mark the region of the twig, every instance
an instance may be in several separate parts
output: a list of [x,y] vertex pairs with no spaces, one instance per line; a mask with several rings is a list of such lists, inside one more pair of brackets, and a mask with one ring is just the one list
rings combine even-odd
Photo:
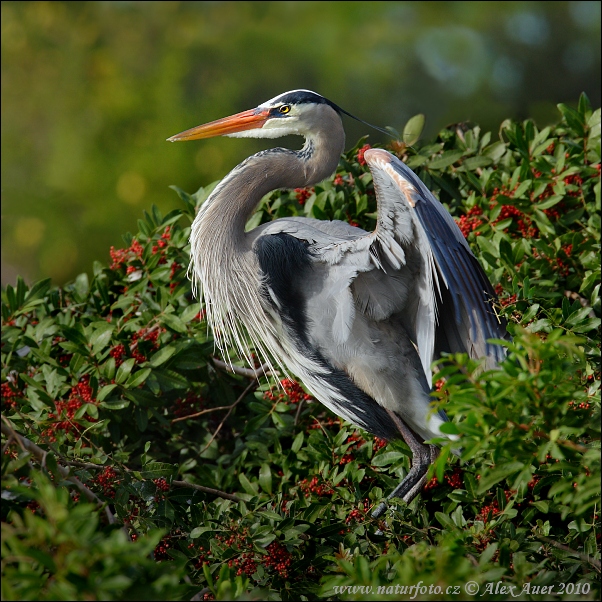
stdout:
[[264,364],[258,368],[254,369],[239,367],[222,361],[216,358],[212,358],[213,363],[217,367],[245,377],[257,379],[263,376],[267,376],[271,374],[268,364]]
[[[160,329],[160,325],[161,324],[157,323],[144,332],[144,336],[146,336]],[[139,339],[138,339],[132,343],[129,347],[131,351],[135,350],[138,346],[139,342]]]
[[305,400],[303,399],[301,399],[298,404],[297,409],[295,416],[294,422],[294,426],[297,426],[301,411],[302,406]]
[[588,555],[573,549],[550,538],[539,534],[535,534],[535,537],[540,540],[551,545],[556,548],[577,556],[582,560],[590,564],[595,568],[598,573],[602,572],[602,568],[601,561],[594,558]]
[[184,481],[177,481],[175,480],[171,482],[175,486],[194,489],[220,497],[226,499],[236,502],[242,501],[236,496],[216,489],[194,484]]
[[4,423],[2,426],[2,433],[9,437],[9,441],[12,440],[16,441],[19,446],[21,447],[22,451],[27,451],[25,446],[19,437],[15,436],[16,434],[9,420],[3,415],[1,415],[2,422]]
[[[17,433],[6,418],[2,415],[1,431],[6,437],[11,437],[18,442],[22,449],[31,453],[41,464],[45,463],[47,452],[25,437]],[[81,482],[77,477],[70,475],[70,471],[66,468],[57,464],[58,469],[62,477],[75,484],[78,489],[83,493],[90,502],[97,504],[99,509],[103,509],[110,524],[115,524],[116,520],[106,503],[101,500],[98,496]]]
[[228,418],[232,411],[242,400],[247,394],[251,390],[258,386],[258,382],[252,381],[245,389],[236,401],[231,405],[229,410],[220,423],[216,430],[213,434],[210,440],[205,447],[201,450],[200,454],[204,453],[209,447],[212,443]]
[[209,593],[210,589],[207,587],[205,587],[194,595],[190,600],[190,602],[198,602],[204,599],[205,594]]
[[216,411],[230,409],[231,406],[218,406],[220,407],[211,408],[207,409],[191,414],[175,418],[171,420],[172,424],[185,420],[192,418],[195,418],[204,414],[210,413]]

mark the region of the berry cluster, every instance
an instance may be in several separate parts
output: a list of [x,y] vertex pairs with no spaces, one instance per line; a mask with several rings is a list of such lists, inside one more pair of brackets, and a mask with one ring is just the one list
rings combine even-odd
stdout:
[[112,467],[108,466],[103,469],[103,471],[99,474],[92,480],[102,488],[104,496],[110,498],[115,498],[116,472]]
[[[521,236],[525,238],[533,238],[538,235],[538,231],[537,227],[532,225],[531,219],[516,207],[512,205],[502,205],[502,207],[499,215],[493,223],[495,224],[506,219],[511,218],[520,232]],[[505,227],[504,232],[509,233],[510,229]]]
[[169,289],[170,287],[170,294],[173,294],[174,291],[178,285],[178,282],[174,280],[176,272],[180,267],[180,265],[175,261],[173,261],[170,270],[170,274],[169,278],[170,282]]
[[284,379],[279,382],[283,390],[275,394],[274,389],[267,390],[263,395],[264,399],[275,402],[282,402],[286,404],[296,404],[303,400],[314,400],[313,396],[305,392],[299,383],[290,379]]
[[[487,504],[482,506],[482,507],[475,517],[475,520],[479,520],[485,523],[492,518],[501,512],[497,499],[494,499],[491,504]],[[507,502],[515,492],[507,489],[504,493]]]
[[[466,214],[455,220],[465,238],[468,238],[469,234],[483,224],[483,220],[477,216],[483,215],[483,210],[478,206],[474,206]],[[474,233],[477,236],[481,234],[478,231]]]
[[[159,478],[157,479],[153,479],[153,482],[156,486],[158,490],[162,492],[166,492],[170,490],[170,486],[169,484],[165,478]],[[164,496],[162,496],[162,499],[164,499]]]
[[[460,489],[463,485],[462,472],[460,468],[456,467],[454,471],[451,475],[444,475],[445,480],[449,486],[455,489]],[[439,485],[438,477],[434,476],[424,485],[423,490],[428,491],[437,488]]]
[[167,262],[167,260],[165,257],[165,250],[171,237],[170,226],[167,226],[164,231],[156,245],[153,245],[152,250],[152,254],[155,255],[160,252],[160,257],[159,264],[163,264]]
[[169,560],[169,555],[168,551],[171,546],[169,542],[169,536],[165,536],[154,549],[154,557],[155,561],[160,562],[164,560]]
[[370,502],[367,498],[364,501],[359,503],[358,508],[353,509],[345,520],[348,525],[351,521],[359,522],[363,522],[370,508]]
[[373,452],[375,453],[387,445],[387,440],[380,438],[375,436],[373,442]]
[[299,204],[303,206],[308,199],[309,199],[315,190],[312,188],[295,188],[296,197]]
[[9,382],[5,382],[1,384],[1,392],[2,404],[3,408],[10,409],[16,409],[19,404],[18,399],[24,396],[19,392],[14,390]]
[[573,410],[589,410],[591,406],[592,405],[588,402],[581,402],[577,404],[576,402],[572,401],[571,400],[568,404],[569,408]]
[[354,460],[353,452],[357,450],[366,442],[365,440],[358,431],[354,431],[347,439],[347,443],[351,444],[347,451],[347,453],[340,459],[339,464],[342,465],[346,464]]
[[141,259],[144,250],[141,244],[134,238],[129,248],[125,249],[115,249],[112,245],[110,248],[110,254],[112,261],[110,268],[113,270],[117,270],[124,264],[137,259]]
[[320,497],[321,496],[326,496],[333,495],[334,491],[327,482],[320,482],[319,476],[314,476],[309,483],[307,479],[304,479],[299,482],[299,486],[305,497],[310,497],[312,493]]
[[358,151],[357,156],[357,160],[359,164],[363,166],[367,164],[366,163],[364,156],[365,152],[371,148],[372,147],[368,144],[363,145]]
[[507,295],[504,290],[501,284],[497,283],[494,288],[498,298],[500,305],[504,307],[516,303],[517,299],[517,294]]
[[[205,551],[204,546],[198,546],[199,555],[194,562],[195,569],[201,569],[205,565],[209,565],[208,555],[209,551]],[[194,542],[188,545],[188,549],[193,549],[195,546]]]
[[245,574],[246,576],[250,577],[256,572],[257,568],[257,563],[254,556],[254,552],[246,552],[241,554],[239,558],[229,560],[228,565],[230,568],[237,567],[236,576]]
[[445,475],[445,479],[449,486],[455,489],[459,489],[463,487],[462,470],[457,466],[454,471],[451,475]]
[[110,354],[115,360],[116,366],[119,367],[124,360],[126,353],[126,349],[123,344],[119,344],[111,349]]
[[280,542],[274,540],[266,549],[268,555],[263,560],[264,567],[273,569],[283,578],[288,578],[288,571],[292,562],[292,556]]
[[569,273],[570,267],[568,263],[571,259],[572,248],[572,244],[566,244],[561,247],[562,252],[563,251],[567,258],[566,262],[559,256],[550,257],[535,248],[532,248],[533,256],[536,259],[542,259],[548,262],[552,271],[557,271],[559,275],[566,277]]
[[528,489],[532,491],[539,481],[540,481],[541,477],[534,475],[527,485]]
[[136,360],[137,363],[141,363],[145,362],[147,358],[139,349],[139,345],[140,341],[150,342],[150,350],[152,351],[158,349],[159,345],[158,339],[161,333],[166,329],[155,326],[150,328],[143,328],[133,334],[131,340],[132,341],[131,350],[132,357]]
[[[70,392],[69,397],[66,401],[55,401],[56,412],[49,413],[48,418],[56,421],[47,429],[41,434],[51,442],[56,442],[56,431],[63,431],[67,434],[71,432],[80,433],[80,426],[74,423],[75,415],[84,403],[94,403],[92,396],[93,390],[89,383],[90,375],[84,375],[78,384],[73,387]],[[87,420],[90,422],[96,422],[95,418],[88,416]]]
[[429,491],[439,486],[439,482],[437,477],[433,476],[423,487],[423,491]]

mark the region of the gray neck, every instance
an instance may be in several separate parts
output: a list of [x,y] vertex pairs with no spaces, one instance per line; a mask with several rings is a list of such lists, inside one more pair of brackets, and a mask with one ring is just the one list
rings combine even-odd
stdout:
[[300,188],[310,186],[321,181],[329,176],[335,171],[344,147],[344,131],[339,117],[332,111],[336,118],[333,122],[338,128],[332,127],[327,129],[329,135],[318,134],[306,139],[303,149],[296,151],[280,148],[271,149],[257,153],[241,163],[224,178],[207,200],[197,217],[199,227],[211,238],[220,235],[222,245],[227,241],[237,243],[243,243],[245,225],[261,200],[268,193],[279,188]]

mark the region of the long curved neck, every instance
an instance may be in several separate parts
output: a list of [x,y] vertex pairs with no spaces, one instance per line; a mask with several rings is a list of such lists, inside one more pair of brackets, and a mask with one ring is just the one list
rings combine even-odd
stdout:
[[296,188],[310,186],[330,176],[335,170],[344,147],[344,132],[339,119],[338,128],[330,128],[328,136],[318,134],[307,139],[302,149],[298,151],[276,148],[260,152],[250,157],[235,168],[223,179],[208,199],[197,217],[203,230],[227,238],[244,239],[244,226],[265,194],[280,188]]

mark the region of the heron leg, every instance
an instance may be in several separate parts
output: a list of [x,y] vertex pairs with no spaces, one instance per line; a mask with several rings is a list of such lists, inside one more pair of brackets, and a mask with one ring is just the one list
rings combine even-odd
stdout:
[[372,514],[372,518],[379,518],[385,511],[387,507],[387,501],[392,498],[400,498],[407,503],[410,503],[422,488],[426,481],[426,474],[430,465],[436,458],[438,454],[438,449],[434,446],[424,444],[418,440],[416,436],[412,431],[394,412],[387,410],[392,419],[395,423],[400,433],[412,452],[412,466],[409,472],[406,476],[387,498],[387,500],[378,505]]

